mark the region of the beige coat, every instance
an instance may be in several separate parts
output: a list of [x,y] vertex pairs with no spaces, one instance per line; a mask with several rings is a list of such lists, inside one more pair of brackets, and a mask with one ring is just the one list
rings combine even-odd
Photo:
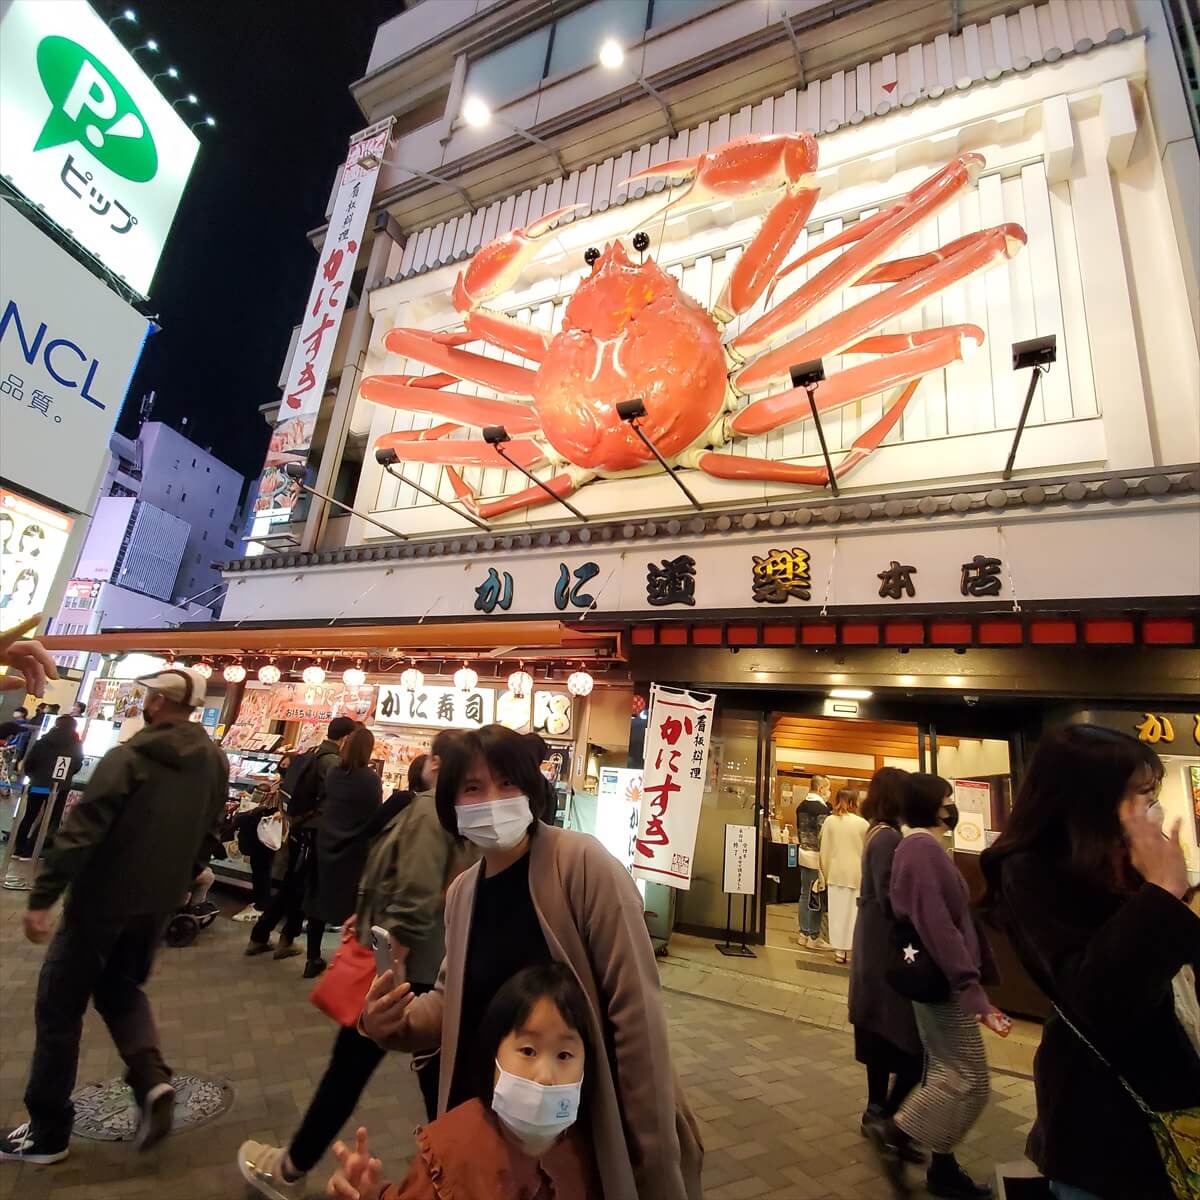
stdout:
[[842,814],[831,814],[823,823],[820,836],[820,861],[822,874],[828,886],[850,888],[860,891],[862,879],[862,859],[869,822],[856,813],[849,812]]
[[[597,1050],[590,1091],[591,1136],[606,1200],[698,1200],[703,1150],[696,1121],[687,1106],[673,1070],[656,961],[645,925],[641,898],[627,871],[592,836],[539,824],[531,841],[529,873],[532,900],[552,957],[570,967],[587,996],[592,1016],[590,1042]],[[479,863],[455,879],[446,900],[446,957],[434,991],[415,998],[408,1009],[405,1028],[387,1047],[408,1052],[441,1047],[439,1111],[446,1110],[459,1040],[463,977]]]

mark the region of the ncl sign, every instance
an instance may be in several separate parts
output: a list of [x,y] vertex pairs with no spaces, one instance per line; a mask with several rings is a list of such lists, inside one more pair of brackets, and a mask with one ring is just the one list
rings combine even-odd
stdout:
[[34,366],[39,358],[50,377],[61,386],[70,389],[77,389],[81,397],[102,410],[108,406],[91,392],[100,366],[100,359],[90,355],[71,338],[48,336],[50,330],[47,321],[39,322],[31,340],[16,299],[10,299],[0,320],[0,346],[8,335],[11,324],[19,341],[22,356],[29,366]]

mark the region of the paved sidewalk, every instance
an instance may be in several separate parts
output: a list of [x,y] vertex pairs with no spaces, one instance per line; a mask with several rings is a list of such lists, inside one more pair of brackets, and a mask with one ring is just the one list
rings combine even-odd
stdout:
[[[18,1200],[242,1200],[244,1186],[233,1163],[236,1149],[246,1136],[277,1142],[291,1134],[323,1070],[333,1038],[332,1025],[307,1003],[309,985],[300,978],[303,960],[244,959],[245,928],[221,919],[188,950],[162,950],[151,988],[169,1063],[229,1080],[236,1091],[232,1109],[210,1125],[178,1135],[144,1157],[128,1145],[75,1140],[70,1158],[58,1166],[40,1169],[0,1164],[0,1198]],[[887,1196],[856,1126],[863,1103],[863,1082],[846,1032],[668,990],[667,999],[675,1063],[706,1131],[705,1200],[885,1200]],[[43,950],[26,944],[20,935],[21,896],[0,893],[0,1111],[6,1129],[24,1119],[21,1100],[31,1048],[33,995]],[[383,1063],[358,1113],[390,1171],[400,1175],[422,1107],[405,1056],[394,1055]],[[996,1076],[993,1103],[965,1148],[964,1161],[982,1175],[992,1162],[1018,1159],[1033,1108],[1032,1086],[1016,1076]],[[97,1016],[89,1012],[85,1025],[79,1084],[118,1076],[122,1067]],[[329,1160],[312,1178],[312,1196],[322,1194]]]

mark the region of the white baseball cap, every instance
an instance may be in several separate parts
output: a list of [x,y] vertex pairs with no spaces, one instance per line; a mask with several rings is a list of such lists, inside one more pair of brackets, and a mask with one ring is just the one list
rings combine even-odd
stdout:
[[175,702],[191,708],[196,708],[203,704],[206,694],[206,679],[197,671],[191,668],[169,667],[155,673],[140,677],[135,681],[151,691],[158,693]]

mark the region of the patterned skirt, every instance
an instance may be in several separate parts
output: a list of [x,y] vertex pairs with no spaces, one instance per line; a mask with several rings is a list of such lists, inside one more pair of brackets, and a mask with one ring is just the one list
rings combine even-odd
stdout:
[[990,1087],[990,1077],[980,1026],[976,1018],[964,1010],[955,998],[944,1003],[913,1003],[918,1030],[926,1053],[925,1076],[921,1086],[909,1095],[896,1116],[896,1124],[913,1139],[936,1153],[950,1153],[977,1121],[987,1103]]

